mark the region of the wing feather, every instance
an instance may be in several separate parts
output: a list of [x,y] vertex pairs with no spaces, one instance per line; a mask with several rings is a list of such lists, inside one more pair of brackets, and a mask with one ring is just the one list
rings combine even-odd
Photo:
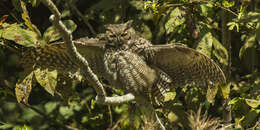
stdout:
[[[63,43],[54,43],[56,44],[51,44],[41,47],[33,47],[29,48],[22,54],[22,58],[21,62],[24,68],[29,68],[34,66],[37,67],[52,69],[56,69],[60,72],[71,72],[73,73],[77,71],[79,67],[79,64],[75,62],[68,52],[67,53],[66,45]],[[97,74],[101,75],[104,69],[103,64],[104,49],[105,43],[96,39],[81,39],[73,41],[79,53],[88,61],[90,66],[93,70]]]
[[193,49],[187,47],[183,45],[175,44],[170,44],[168,45],[154,45],[146,49],[145,50],[146,55],[149,63],[159,68],[169,75],[172,79],[173,83],[172,85],[175,87],[180,87],[185,86],[190,84],[203,85],[219,83],[224,83],[226,79],[225,80],[225,76],[223,72],[217,64],[212,60],[203,54]]

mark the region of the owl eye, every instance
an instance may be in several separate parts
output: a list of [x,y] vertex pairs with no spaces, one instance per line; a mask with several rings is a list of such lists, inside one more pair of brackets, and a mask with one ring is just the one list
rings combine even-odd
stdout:
[[117,36],[113,34],[112,34],[111,34],[108,36],[113,38]]
[[121,36],[125,36],[129,33],[125,32],[121,34]]

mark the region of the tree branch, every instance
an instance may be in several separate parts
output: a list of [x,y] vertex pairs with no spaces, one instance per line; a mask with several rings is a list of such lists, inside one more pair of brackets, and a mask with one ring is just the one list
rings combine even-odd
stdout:
[[68,50],[67,50],[71,55],[75,61],[76,62],[80,64],[80,68],[84,70],[82,71],[88,74],[90,77],[95,83],[95,85],[93,86],[97,94],[97,95],[96,99],[98,103],[107,104],[118,104],[132,101],[136,98],[131,94],[123,95],[124,96],[112,97],[106,97],[106,93],[104,88],[102,84],[99,80],[98,78],[93,72],[89,66],[88,62],[87,61],[77,50],[72,40],[73,39],[71,33],[65,26],[60,19],[61,19],[61,14],[55,5],[51,0],[43,0],[43,2],[50,10],[50,11],[54,14],[50,16],[50,20],[52,23],[57,29],[59,31],[63,38]]
[[135,100],[135,96],[133,94],[129,93],[128,94],[120,96],[114,97],[105,97],[105,98],[104,100],[100,99],[97,95],[96,99],[97,103],[106,104],[120,104],[130,102],[134,100]]

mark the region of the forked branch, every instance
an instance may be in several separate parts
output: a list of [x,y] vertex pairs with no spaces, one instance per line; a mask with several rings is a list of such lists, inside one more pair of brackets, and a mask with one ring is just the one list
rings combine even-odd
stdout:
[[106,93],[104,88],[102,84],[99,80],[97,76],[93,72],[89,66],[88,62],[77,50],[72,40],[73,39],[71,33],[65,26],[60,19],[61,19],[61,14],[55,5],[51,0],[43,0],[43,2],[50,10],[50,11],[54,14],[50,16],[50,20],[54,26],[59,32],[62,36],[67,47],[68,51],[76,62],[80,64],[81,68],[86,74],[87,75],[89,75],[92,81],[93,80],[95,84],[94,86],[93,86],[97,94],[97,98],[96,98],[98,103],[107,104],[118,104],[132,101],[135,99],[134,95],[130,93],[122,96],[114,97],[106,97]]

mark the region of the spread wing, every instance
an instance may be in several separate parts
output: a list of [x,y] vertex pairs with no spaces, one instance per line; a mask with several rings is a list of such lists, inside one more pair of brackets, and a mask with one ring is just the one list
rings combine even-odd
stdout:
[[195,50],[179,44],[171,44],[167,45],[154,45],[144,50],[148,58],[148,62],[153,65],[159,68],[166,73],[172,78],[174,88],[175,87],[181,87],[189,84],[204,85],[217,83],[221,83],[225,82],[225,78],[224,74],[218,65],[212,60],[203,54]]
[[[73,73],[77,71],[79,67],[78,63],[76,63],[67,51],[66,47],[64,43],[58,43],[54,44],[50,44],[43,47],[33,47],[29,48],[22,54],[22,58],[21,62],[24,68],[27,69],[34,66],[34,67],[38,67],[58,70],[60,72],[71,72]],[[96,39],[78,39],[80,40],[73,41],[79,53],[88,61],[90,66],[96,74],[97,74],[101,75],[104,69],[103,64],[104,47],[105,43]]]

